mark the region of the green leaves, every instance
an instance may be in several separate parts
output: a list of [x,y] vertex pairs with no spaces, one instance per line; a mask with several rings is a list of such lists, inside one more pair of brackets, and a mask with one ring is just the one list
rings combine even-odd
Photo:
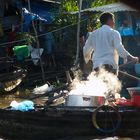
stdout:
[[96,0],[92,3],[92,7],[95,7],[104,5],[114,3],[119,1],[117,0]]
[[78,11],[78,7],[77,0],[62,0],[61,3],[59,12],[59,16],[55,18],[55,22],[54,24],[58,25],[60,27],[67,26],[65,25],[71,24],[75,24],[77,21],[77,15],[71,15],[70,12]]
[[77,1],[73,0],[63,0],[62,4],[61,2],[61,7],[60,7],[62,12],[71,12],[78,11]]

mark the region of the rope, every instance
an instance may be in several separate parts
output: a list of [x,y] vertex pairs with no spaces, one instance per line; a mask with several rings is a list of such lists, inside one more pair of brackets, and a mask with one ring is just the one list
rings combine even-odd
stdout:
[[129,62],[119,65],[119,67],[123,67],[129,64],[134,63],[133,61],[129,61]]
[[119,69],[119,73],[124,75],[135,80],[136,80],[140,81],[140,78],[137,77],[127,73],[120,70]]
[[[95,128],[101,132],[106,133],[112,133],[116,131],[119,127],[121,123],[121,119],[122,121],[121,116],[117,109],[111,106],[107,106],[103,105],[99,107],[93,112],[92,118],[92,122]],[[106,112],[111,113],[115,113],[115,116],[117,116],[117,120],[116,124],[113,124],[113,128],[107,129],[106,127],[105,129],[100,127],[98,123],[97,122],[97,113],[100,113],[98,112],[103,113],[108,113]],[[107,110],[104,112],[100,112],[100,110],[104,110],[105,109]],[[108,118],[104,118],[102,119],[106,119]],[[108,111],[112,110],[111,111],[111,112]]]
[[[74,23],[76,24],[71,24],[60,28],[58,29],[53,30],[50,32],[44,33],[33,37],[39,37],[47,35],[47,34],[57,32],[64,29],[77,25],[79,23]],[[8,42],[2,43],[1,42],[0,46],[4,47],[8,47],[4,45],[7,45],[17,43],[25,41],[27,39],[22,39],[20,40]],[[83,19],[85,20],[81,20],[80,22],[83,22],[89,19]]]
[[77,66],[79,58],[80,46],[79,42],[80,34],[80,25],[81,15],[82,1],[83,0],[80,0],[79,3],[79,11],[78,18],[77,31],[77,48],[76,55],[76,59],[75,62]]
[[[126,72],[119,70],[119,73],[124,75],[135,80],[136,80],[140,81],[140,78],[127,73],[128,72]],[[121,67],[122,67],[135,62],[131,61],[129,62],[118,66]]]

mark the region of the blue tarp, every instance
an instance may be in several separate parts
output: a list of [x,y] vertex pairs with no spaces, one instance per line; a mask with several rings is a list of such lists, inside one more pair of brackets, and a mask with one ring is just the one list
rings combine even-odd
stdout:
[[52,23],[54,16],[53,12],[49,12],[49,8],[53,8],[51,7],[49,7],[42,4],[36,3],[32,3],[31,6],[32,13],[36,14],[43,19],[45,19],[47,23],[48,24]]
[[54,15],[53,13],[48,11],[47,9],[49,8],[41,4],[37,3],[31,3],[31,14],[28,10],[27,11],[28,7],[27,5],[26,7],[22,8],[24,20],[23,30],[24,32],[28,31],[29,28],[31,24],[32,19],[33,20],[40,20],[46,23],[47,24],[51,24],[53,20]]

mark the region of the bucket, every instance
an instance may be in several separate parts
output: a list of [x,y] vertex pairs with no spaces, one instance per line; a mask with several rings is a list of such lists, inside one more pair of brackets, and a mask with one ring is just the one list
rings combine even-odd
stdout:
[[140,87],[134,87],[130,88],[127,88],[127,89],[131,96],[131,101],[134,106],[140,107]]
[[17,60],[21,61],[22,60],[23,60],[28,57],[30,56],[29,49],[28,51],[28,46],[26,45],[22,45],[18,46],[14,46],[13,51],[17,58]]
[[105,98],[103,97],[93,96],[79,95],[68,95],[67,99],[66,100],[66,106],[73,106],[86,107],[90,107],[103,105],[105,101]]

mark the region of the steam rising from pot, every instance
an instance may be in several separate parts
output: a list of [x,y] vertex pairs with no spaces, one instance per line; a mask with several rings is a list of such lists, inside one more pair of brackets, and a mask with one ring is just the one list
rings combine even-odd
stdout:
[[115,94],[120,92],[122,85],[121,87],[121,83],[118,79],[117,76],[104,70],[105,69],[100,69],[99,73],[98,74],[94,72],[93,72],[88,76],[87,81],[83,81],[76,77],[73,81],[71,86],[72,88],[72,89],[69,94],[70,95],[81,95],[98,96],[102,96],[106,97],[110,95],[111,94],[115,96],[115,95],[117,95]]

